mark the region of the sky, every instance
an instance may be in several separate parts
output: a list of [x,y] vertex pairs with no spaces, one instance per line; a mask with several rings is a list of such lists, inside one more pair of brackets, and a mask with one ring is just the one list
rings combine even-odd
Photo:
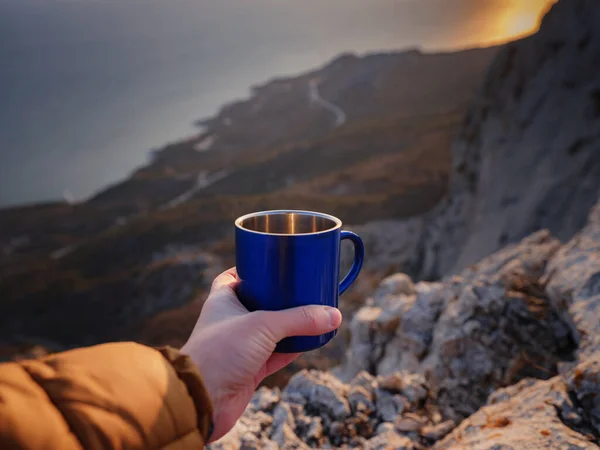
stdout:
[[[474,33],[482,36],[483,40],[492,42],[497,41],[501,42],[508,39],[513,39],[529,33],[537,29],[541,12],[547,10],[556,0],[481,0],[476,2],[483,6],[473,8],[473,0],[463,2],[466,7],[465,12],[472,17],[472,23],[476,24],[473,29]],[[450,8],[452,2],[448,2]],[[469,7],[472,9],[469,14]]]

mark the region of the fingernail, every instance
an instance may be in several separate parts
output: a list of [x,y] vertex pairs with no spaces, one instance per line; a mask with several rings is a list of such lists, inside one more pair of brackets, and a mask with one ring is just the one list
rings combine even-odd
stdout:
[[328,313],[329,321],[329,326],[333,328],[338,328],[341,323],[341,315],[340,311],[336,308],[325,306],[324,308],[327,313]]

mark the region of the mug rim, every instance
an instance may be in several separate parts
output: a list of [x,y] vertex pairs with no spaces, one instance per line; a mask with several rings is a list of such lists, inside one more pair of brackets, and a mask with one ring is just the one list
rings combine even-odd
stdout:
[[[293,236],[297,237],[306,236],[310,236],[327,233],[340,229],[342,226],[342,221],[338,218],[332,215],[313,211],[303,210],[266,210],[247,214],[239,217],[235,221],[236,228],[246,232],[262,235],[277,236]],[[335,225],[329,229],[313,232],[296,234],[288,233],[271,233],[252,230],[244,227],[240,224],[246,220],[253,217],[264,216],[274,214],[297,214],[320,217],[333,221]]]

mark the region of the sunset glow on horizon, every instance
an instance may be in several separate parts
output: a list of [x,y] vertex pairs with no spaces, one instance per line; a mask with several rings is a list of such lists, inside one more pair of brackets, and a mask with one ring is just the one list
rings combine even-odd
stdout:
[[503,29],[508,36],[515,38],[533,33],[538,30],[542,16],[557,0],[533,0],[521,1],[517,0],[513,2],[514,8],[511,7],[503,16],[499,26]]
[[[557,0],[486,0],[484,4],[480,4],[475,11],[467,7],[470,2],[464,3],[462,12],[465,16],[464,25],[459,35],[453,37],[458,41],[472,42],[474,39],[484,45],[495,45],[518,39],[534,33],[538,30],[543,16]],[[457,7],[462,3],[457,1]]]

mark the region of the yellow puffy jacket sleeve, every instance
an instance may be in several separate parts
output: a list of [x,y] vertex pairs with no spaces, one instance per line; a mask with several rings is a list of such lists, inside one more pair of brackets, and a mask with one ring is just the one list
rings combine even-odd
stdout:
[[190,359],[169,347],[154,349],[133,343],[111,343],[65,352],[40,359],[0,364],[0,449],[7,449],[162,449],[202,449],[211,425],[212,406],[198,371]]

